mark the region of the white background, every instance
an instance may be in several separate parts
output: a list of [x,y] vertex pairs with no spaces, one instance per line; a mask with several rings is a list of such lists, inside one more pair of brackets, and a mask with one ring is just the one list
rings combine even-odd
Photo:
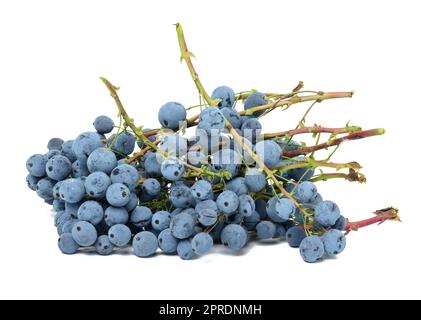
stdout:
[[[2,124],[1,155],[0,298],[131,298],[135,299],[252,298],[284,299],[297,298],[421,298],[420,255],[419,169],[420,61],[419,33],[421,29],[419,1],[90,1],[2,1],[0,5],[0,105]],[[263,91],[288,92],[302,79],[308,89],[329,91],[356,90],[355,98],[322,102],[308,118],[308,124],[318,123],[327,126],[341,126],[348,122],[368,128],[385,127],[386,135],[346,144],[335,155],[334,161],[360,161],[369,181],[364,185],[337,180],[318,184],[323,196],[338,203],[344,215],[354,220],[370,217],[373,210],[392,205],[399,208],[404,223],[391,222],[349,234],[347,249],[337,258],[314,264],[304,264],[297,250],[289,248],[286,243],[251,245],[237,256],[220,249],[200,259],[185,262],[174,256],[159,255],[148,260],[129,255],[98,256],[78,254],[71,256],[62,255],[56,247],[57,236],[49,207],[27,188],[25,162],[30,154],[46,151],[47,140],[54,136],[70,139],[91,127],[94,118],[101,113],[116,117],[116,108],[98,77],[105,76],[121,87],[120,94],[126,107],[138,123],[151,127],[157,126],[157,110],[164,103],[172,99],[190,105],[198,103],[198,95],[185,66],[179,64],[179,51],[174,26],[176,22],[182,22],[190,50],[196,54],[196,67],[208,91],[221,84],[226,84],[239,91],[255,88]],[[263,121],[266,133],[293,128],[306,107],[297,104],[287,112],[276,111]]]

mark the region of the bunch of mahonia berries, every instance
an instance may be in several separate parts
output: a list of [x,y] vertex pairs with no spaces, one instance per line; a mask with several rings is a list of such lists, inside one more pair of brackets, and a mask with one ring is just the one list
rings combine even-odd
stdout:
[[[276,176],[293,199],[284,196],[273,184],[264,172],[245,149],[245,144],[271,169],[302,162],[306,157],[285,158],[282,153],[299,149],[303,146],[289,137],[264,139],[259,118],[264,110],[242,115],[234,108],[238,100],[230,87],[222,86],[213,90],[212,99],[219,101],[218,105],[202,108],[196,126],[195,134],[188,139],[183,136],[187,115],[186,108],[178,102],[168,102],[159,109],[158,118],[162,128],[155,130],[141,129],[141,138],[125,124],[117,127],[108,116],[98,116],[93,123],[95,131],[84,132],[72,140],[50,139],[47,154],[34,154],[27,161],[27,184],[56,212],[54,222],[59,235],[58,246],[65,255],[94,249],[99,255],[108,255],[122,247],[131,246],[136,256],[147,257],[155,254],[158,249],[167,254],[176,254],[186,260],[209,253],[214,245],[220,243],[232,251],[239,251],[251,240],[285,239],[291,247],[297,248],[305,262],[315,262],[326,256],[338,255],[346,248],[346,238],[344,233],[347,223],[335,202],[323,199],[315,184],[309,181],[314,174],[314,168],[302,166],[283,171],[274,171]],[[269,103],[263,93],[251,92],[244,101],[244,110]],[[226,119],[243,140],[239,145],[228,133]]]

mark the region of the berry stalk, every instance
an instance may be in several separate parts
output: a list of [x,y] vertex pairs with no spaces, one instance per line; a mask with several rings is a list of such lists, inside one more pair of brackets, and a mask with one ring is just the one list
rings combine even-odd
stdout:
[[348,174],[344,173],[323,173],[319,175],[315,176],[309,180],[309,181],[314,183],[320,181],[326,181],[331,179],[335,179],[339,178],[340,179],[344,179],[351,182],[355,182],[364,183],[366,182],[366,178],[363,174],[356,171],[352,169],[350,169]]
[[296,129],[278,132],[272,133],[264,134],[264,139],[269,139],[279,137],[292,136],[300,134],[312,133],[310,134],[319,133],[325,133],[340,134],[354,132],[363,130],[361,128],[361,127],[356,126],[352,126],[340,128],[330,128],[314,125],[316,126],[307,127],[303,127]]
[[343,137],[312,146],[302,148],[302,149],[284,152],[284,157],[294,157],[300,155],[304,155],[316,151],[330,147],[339,145],[344,142],[348,141],[357,140],[369,137],[381,135],[385,134],[385,129],[381,128],[373,129],[362,131],[353,132]]
[[100,77],[101,81],[105,84],[108,89],[118,108],[120,115],[123,117],[125,125],[129,127],[138,138],[142,140],[145,144],[149,146],[155,150],[157,149],[147,138],[143,133],[143,131],[137,127],[134,123],[132,118],[129,116],[124,107],[117,93],[117,91],[119,88],[111,84],[106,78],[102,77]]
[[347,234],[352,231],[357,231],[361,228],[374,224],[381,224],[387,220],[396,221],[401,221],[399,216],[398,215],[398,209],[392,207],[388,207],[388,208],[377,210],[374,213],[375,216],[367,219],[354,222],[348,222],[348,223],[345,229],[346,233]]

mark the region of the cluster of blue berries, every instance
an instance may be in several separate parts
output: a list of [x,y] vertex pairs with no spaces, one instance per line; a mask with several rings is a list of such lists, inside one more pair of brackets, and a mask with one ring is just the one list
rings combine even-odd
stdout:
[[[195,135],[187,139],[177,130],[186,122],[187,114],[185,107],[178,102],[168,102],[159,109],[158,118],[163,130],[156,130],[156,134],[147,137],[156,146],[132,160],[135,154],[146,147],[146,141],[126,128],[118,128],[108,116],[99,116],[94,122],[95,131],[82,133],[73,140],[51,139],[48,143],[48,153],[31,155],[26,164],[28,187],[56,211],[54,222],[59,235],[58,246],[65,255],[94,248],[99,255],[109,255],[121,247],[131,246],[135,255],[145,257],[154,255],[158,249],[167,254],[176,254],[186,260],[207,254],[217,242],[234,251],[241,250],[251,240],[285,239],[291,247],[297,248],[305,262],[315,262],[326,256],[336,255],[344,250],[347,241],[343,232],[347,224],[337,205],[329,200],[324,200],[310,180],[314,173],[313,168],[301,167],[277,172],[276,168],[302,161],[303,155],[292,159],[283,157],[283,152],[300,149],[302,144],[289,139],[262,139],[262,126],[259,121],[262,111],[242,115],[235,109],[236,97],[232,88],[223,86],[213,90],[212,99],[219,101],[217,106],[204,108],[200,113]],[[298,208],[294,202],[278,192],[246,151],[232,139],[227,130],[225,120],[239,133],[243,140],[262,160],[267,167],[275,170],[276,176],[286,189],[303,208]],[[251,93],[244,102],[245,110],[268,103],[262,93]]]

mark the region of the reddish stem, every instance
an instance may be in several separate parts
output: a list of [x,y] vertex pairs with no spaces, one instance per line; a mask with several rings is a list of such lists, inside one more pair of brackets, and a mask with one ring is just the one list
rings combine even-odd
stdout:
[[302,148],[302,149],[295,150],[283,153],[283,156],[288,157],[294,157],[300,155],[304,155],[316,151],[340,144],[346,141],[356,140],[369,137],[380,135],[384,134],[385,130],[381,128],[377,129],[374,129],[350,133],[349,135],[316,145]]
[[391,207],[383,209],[374,212],[375,216],[367,219],[354,222],[348,222],[348,223],[345,229],[346,233],[347,234],[352,231],[356,231],[360,228],[361,228],[374,224],[380,224],[386,221],[387,220],[397,221],[401,221],[399,216],[398,215],[398,209]]

